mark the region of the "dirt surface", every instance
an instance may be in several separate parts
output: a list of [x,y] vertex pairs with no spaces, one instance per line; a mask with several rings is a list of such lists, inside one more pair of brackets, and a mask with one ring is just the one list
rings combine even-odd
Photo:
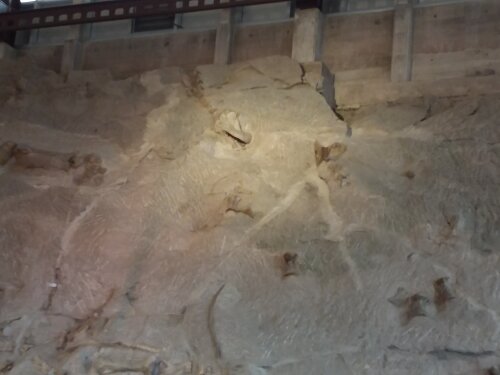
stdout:
[[499,96],[470,97],[363,107],[345,114],[348,124],[340,120],[316,90],[320,84],[306,80],[300,65],[285,57],[272,57],[229,66],[202,66],[191,72],[168,68],[117,81],[103,71],[75,72],[64,78],[22,62],[1,64],[0,81],[0,375],[124,375],[209,374],[462,375],[497,374],[500,369],[500,159]]

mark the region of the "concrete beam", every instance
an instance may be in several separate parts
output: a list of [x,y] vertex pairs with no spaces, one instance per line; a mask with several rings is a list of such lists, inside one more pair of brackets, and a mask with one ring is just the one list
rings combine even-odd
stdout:
[[[67,38],[68,39],[75,39],[81,41],[79,42],[83,42],[89,39],[90,39],[92,28],[93,23],[82,23],[84,24],[77,25],[73,25],[71,28],[71,37]],[[82,4],[86,2],[85,0],[72,0],[72,5],[77,5]]]
[[392,50],[391,77],[391,81],[397,82],[404,81],[411,81],[412,77],[413,53],[413,41],[414,19],[414,13],[413,0],[397,0],[394,16],[393,43]]
[[80,70],[82,67],[82,60],[83,48],[82,44],[79,40],[73,39],[69,39],[64,42],[62,57],[61,62],[61,66],[60,70],[61,74],[66,75],[75,70]]
[[214,64],[230,64],[232,42],[233,38],[233,9],[221,9],[220,19],[217,28],[215,45],[214,58]]
[[[63,46],[63,50],[60,70],[61,74],[66,75],[75,70],[81,70],[83,61],[83,42],[88,39],[88,35],[91,24],[84,24],[80,25],[72,25]],[[80,4],[84,2],[83,0],[73,0],[72,4]]]
[[312,9],[308,9],[298,10],[295,15],[292,51],[292,58],[299,62],[310,62],[319,60],[321,56],[321,50],[323,22],[323,15],[317,7]]

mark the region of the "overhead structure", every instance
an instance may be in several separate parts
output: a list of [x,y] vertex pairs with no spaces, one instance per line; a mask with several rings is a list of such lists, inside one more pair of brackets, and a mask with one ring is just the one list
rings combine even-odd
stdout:
[[[14,10],[0,14],[0,32],[8,32],[20,30],[99,22],[167,14],[184,13],[245,6],[283,2],[288,0],[117,0],[92,3],[87,3],[26,10]],[[301,0],[301,6],[313,7],[317,5],[317,0]]]

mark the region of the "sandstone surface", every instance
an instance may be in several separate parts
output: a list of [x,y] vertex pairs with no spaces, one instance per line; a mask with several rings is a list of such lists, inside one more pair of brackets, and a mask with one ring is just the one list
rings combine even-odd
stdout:
[[497,374],[500,369],[500,132],[498,120],[499,97],[494,95],[363,107],[341,121],[305,76],[304,68],[286,57],[271,57],[228,66],[202,66],[192,71],[168,68],[117,81],[103,71],[74,72],[65,78],[22,61],[1,63],[0,78],[0,373],[12,375],[205,374],[466,375]]

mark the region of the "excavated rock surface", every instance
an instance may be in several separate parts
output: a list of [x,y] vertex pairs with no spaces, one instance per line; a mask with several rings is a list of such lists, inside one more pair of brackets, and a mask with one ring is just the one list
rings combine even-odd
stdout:
[[0,68],[0,223],[0,373],[12,375],[165,374],[328,374],[343,375],[364,374],[497,374],[500,369],[500,132],[498,120],[499,97],[466,98],[430,105],[397,104],[360,109],[348,126],[336,116],[316,89],[318,83],[306,81],[303,68],[287,58],[273,57],[230,66],[203,66],[189,73],[173,68],[150,72],[124,80],[114,80],[105,72],[79,72],[62,77],[20,62]]

